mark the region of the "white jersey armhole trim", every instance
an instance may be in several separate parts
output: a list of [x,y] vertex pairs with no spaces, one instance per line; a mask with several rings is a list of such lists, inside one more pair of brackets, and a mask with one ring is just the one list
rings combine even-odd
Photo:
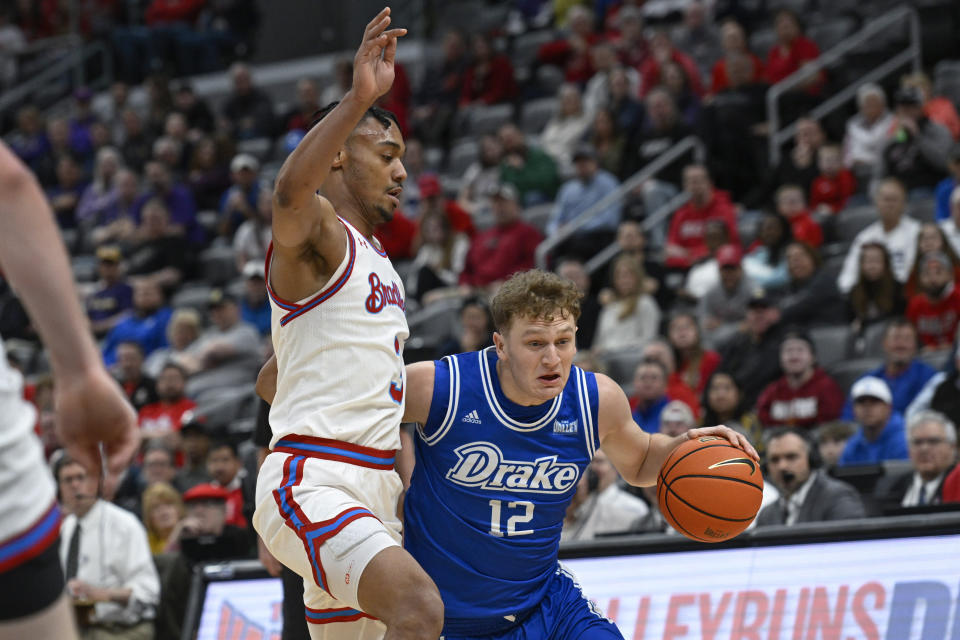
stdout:
[[428,446],[432,446],[439,442],[450,429],[454,422],[457,414],[459,403],[459,366],[456,356],[448,356],[443,359],[449,363],[449,395],[447,405],[447,411],[440,426],[434,434],[428,437],[424,433],[422,425],[418,425],[421,437]]
[[594,434],[592,413],[590,405],[589,391],[585,372],[578,367],[573,366],[573,370],[577,381],[577,390],[580,402],[580,407],[581,415],[584,427],[584,434],[588,459],[592,460],[595,455],[598,444],[594,438]]

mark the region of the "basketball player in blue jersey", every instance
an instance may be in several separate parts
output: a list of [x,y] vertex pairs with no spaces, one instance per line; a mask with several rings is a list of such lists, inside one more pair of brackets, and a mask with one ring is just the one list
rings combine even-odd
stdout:
[[[55,382],[56,420],[59,437],[71,456],[82,463],[93,476],[101,471],[101,446],[108,457],[101,492],[111,498],[118,479],[140,443],[134,412],[117,384],[104,369],[74,288],[70,266],[49,205],[31,172],[0,141],[0,270],[25,304],[50,356]],[[9,366],[0,340],[0,640],[45,639],[69,640],[77,638],[58,553],[60,515],[56,505],[54,482],[44,460],[42,447],[33,430],[37,413],[22,397],[23,377]]]
[[[623,638],[614,625],[591,606],[572,577],[557,563],[562,520],[581,476],[597,449],[601,447],[624,478],[633,485],[651,485],[668,454],[686,439],[712,435],[723,436],[758,460],[756,452],[745,438],[725,426],[695,429],[675,438],[643,432],[632,419],[628,401],[621,388],[608,377],[586,372],[572,365],[580,295],[573,284],[552,274],[534,270],[513,276],[500,289],[491,303],[495,322],[494,348],[408,365],[405,421],[417,423],[416,464],[404,505],[405,547],[438,584],[445,608],[443,636],[446,640],[479,638],[503,640],[593,640]],[[273,373],[267,365],[258,381],[258,391],[269,401]]]

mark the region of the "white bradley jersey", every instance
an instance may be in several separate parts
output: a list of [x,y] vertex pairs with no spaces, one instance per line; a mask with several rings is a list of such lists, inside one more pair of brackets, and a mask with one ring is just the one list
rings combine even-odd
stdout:
[[[44,459],[42,446],[34,431],[37,416],[35,408],[23,398],[23,379],[20,373],[9,366],[5,356],[2,339],[0,339],[0,544],[23,533],[35,525],[50,510],[55,498],[54,482]],[[0,545],[0,567],[4,562],[6,549]]]
[[342,262],[321,291],[294,304],[279,298],[270,287],[271,245],[266,258],[266,281],[272,308],[272,337],[278,368],[276,393],[269,415],[273,436],[271,448],[283,437],[293,434],[338,440],[378,449],[399,449],[399,426],[404,410],[404,367],[402,349],[409,332],[404,311],[404,292],[401,279],[387,256],[375,241],[368,240],[349,223],[341,218],[347,237],[347,252]]

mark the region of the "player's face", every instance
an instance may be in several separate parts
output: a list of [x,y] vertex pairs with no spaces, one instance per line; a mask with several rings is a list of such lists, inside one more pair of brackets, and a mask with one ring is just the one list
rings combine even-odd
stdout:
[[788,493],[793,493],[806,481],[810,474],[810,470],[806,445],[801,438],[794,434],[787,434],[779,438],[773,439],[767,446],[767,457],[768,467],[773,480],[777,487]]
[[394,212],[400,205],[400,197],[407,174],[402,161],[405,150],[403,139],[395,122],[386,128],[374,118],[368,118],[359,125],[348,141],[346,148],[347,160],[343,162],[344,180],[351,193],[357,198],[359,207],[370,223],[374,226],[392,219]]
[[494,333],[494,340],[498,355],[503,365],[498,369],[505,392],[512,401],[529,406],[549,401],[561,393],[568,379],[576,351],[575,340],[576,326],[572,316],[561,317],[558,311],[551,320],[514,318],[504,334]]

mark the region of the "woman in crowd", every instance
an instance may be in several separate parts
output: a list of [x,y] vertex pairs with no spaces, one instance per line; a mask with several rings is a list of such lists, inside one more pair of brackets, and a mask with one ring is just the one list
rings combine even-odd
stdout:
[[738,56],[747,56],[751,62],[751,72],[749,83],[755,83],[764,81],[764,66],[759,57],[749,50],[745,32],[741,24],[734,19],[730,18],[724,20],[720,28],[723,57],[716,62],[712,67],[710,93],[714,95],[730,87],[730,83],[727,69],[728,59]]
[[743,260],[743,266],[745,274],[755,283],[766,288],[777,288],[786,285],[788,281],[788,277],[786,257],[786,247],[793,241],[790,223],[783,216],[773,213],[767,213],[761,220],[758,233],[758,238],[753,244]]
[[604,304],[599,317],[594,348],[600,353],[609,352],[632,347],[641,347],[658,334],[661,314],[658,305],[651,296],[644,292],[644,284],[646,279],[642,264],[634,256],[623,255],[614,260],[611,267],[613,295],[612,300]]
[[562,172],[569,173],[572,168],[571,158],[574,148],[581,139],[590,125],[590,116],[584,109],[581,93],[578,87],[572,84],[565,84],[558,90],[558,105],[557,110],[547,123],[540,137],[541,146],[557,163]]
[[703,398],[704,413],[701,425],[717,425],[722,424],[745,434],[755,446],[760,454],[763,455],[762,426],[752,408],[744,406],[742,390],[733,376],[729,373],[719,369],[711,375],[706,382]]
[[663,65],[661,73],[661,82],[674,99],[678,110],[684,123],[691,127],[696,127],[699,122],[701,103],[700,98],[693,92],[687,73],[680,64],[670,61]]
[[410,269],[406,290],[408,295],[419,300],[425,305],[442,294],[444,290],[455,292],[459,276],[464,267],[467,252],[469,248],[469,240],[465,234],[453,232],[448,216],[441,210],[432,210],[424,214],[420,222],[416,243],[420,246]]
[[178,524],[185,516],[185,508],[180,494],[171,485],[164,483],[157,483],[150,486],[144,491],[142,499],[142,517],[147,533],[151,552],[155,555],[168,551],[167,547],[173,537],[172,535]]
[[928,222],[921,225],[917,238],[917,250],[914,265],[904,289],[904,294],[907,299],[918,293],[920,266],[922,262],[921,258],[924,254],[932,252],[941,252],[947,255],[952,265],[954,274],[954,283],[960,283],[960,259],[950,242],[946,238],[942,229],[937,224]]
[[599,167],[615,175],[619,170],[625,142],[625,136],[618,126],[614,113],[607,108],[600,108],[594,116],[591,128],[585,137],[587,141],[593,146],[596,151]]
[[97,153],[93,173],[93,179],[83,192],[77,205],[75,215],[77,223],[83,228],[87,227],[89,221],[98,219],[115,203],[117,195],[114,189],[114,178],[123,165],[122,156],[114,147],[104,147]]
[[808,327],[816,325],[842,323],[844,319],[844,304],[836,284],[836,274],[823,269],[821,257],[817,250],[802,242],[793,242],[786,248],[786,260],[789,279],[779,304],[781,311],[781,321],[784,326],[797,325]]
[[255,216],[244,221],[238,228],[233,238],[233,248],[238,272],[242,271],[244,265],[249,261],[264,262],[267,250],[272,240],[272,231],[271,227],[273,204],[272,190],[264,188],[258,194]]
[[687,311],[680,311],[671,316],[667,329],[668,340],[675,353],[676,369],[671,378],[682,383],[699,395],[703,393],[707,380],[720,363],[720,357],[717,352],[704,348],[701,339],[701,334],[698,322],[694,313]]
[[205,137],[198,142],[193,151],[188,170],[187,178],[188,184],[194,196],[198,210],[218,210],[223,192],[230,187],[231,182],[227,164],[216,143],[212,138]]
[[889,253],[884,245],[878,242],[871,242],[863,245],[860,253],[858,281],[848,294],[848,317],[851,321],[854,332],[859,333],[869,324],[902,315],[906,307],[906,300],[903,292],[903,288],[895,278]]
[[189,308],[182,308],[176,310],[172,315],[166,330],[169,346],[157,349],[147,357],[143,367],[144,374],[155,379],[168,361],[177,362],[179,356],[185,354],[189,346],[197,340],[201,332],[201,319],[199,314],[196,310]]

